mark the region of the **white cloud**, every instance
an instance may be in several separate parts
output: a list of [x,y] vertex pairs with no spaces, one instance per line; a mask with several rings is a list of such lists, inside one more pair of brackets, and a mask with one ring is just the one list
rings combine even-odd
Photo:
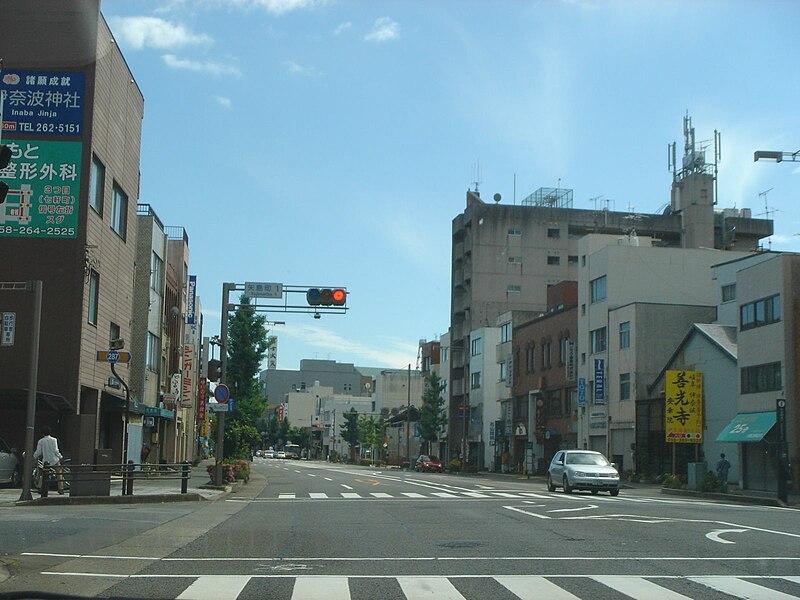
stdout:
[[156,17],[140,16],[136,17],[110,17],[112,32],[132,48],[137,50],[147,47],[162,49],[168,49],[181,47],[189,45],[210,45],[214,40],[206,34],[193,33],[183,25],[170,22]]
[[218,96],[214,96],[214,99],[222,106],[227,109],[233,108],[232,107],[232,103],[230,98],[226,97]]
[[352,23],[349,21],[339,24],[337,27],[334,31],[334,35],[339,35],[352,27]]
[[305,76],[310,76],[317,75],[318,73],[317,69],[313,67],[305,67],[288,59],[284,64],[288,73],[292,75]]
[[238,77],[242,74],[236,66],[215,62],[208,61],[204,62],[180,58],[170,54],[166,54],[161,57],[166,65],[172,68],[203,72],[209,73],[215,75],[230,75]]
[[224,5],[233,5],[247,7],[255,7],[264,8],[274,14],[278,15],[296,10],[305,9],[312,9],[327,4],[329,0],[225,0]]
[[320,326],[288,324],[280,331],[290,336],[314,347],[334,350],[363,358],[365,362],[399,368],[416,360],[417,344],[391,338],[384,338],[379,347],[373,347],[346,339]]
[[393,40],[398,38],[400,34],[400,24],[387,17],[381,17],[376,20],[371,31],[363,37],[365,41],[376,42],[384,42]]

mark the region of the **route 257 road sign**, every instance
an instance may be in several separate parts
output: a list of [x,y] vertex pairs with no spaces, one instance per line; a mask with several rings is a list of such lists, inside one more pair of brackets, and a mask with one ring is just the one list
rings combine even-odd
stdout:
[[96,359],[98,362],[119,363],[129,363],[131,359],[131,353],[126,351],[107,350],[109,351],[97,351],[96,355]]

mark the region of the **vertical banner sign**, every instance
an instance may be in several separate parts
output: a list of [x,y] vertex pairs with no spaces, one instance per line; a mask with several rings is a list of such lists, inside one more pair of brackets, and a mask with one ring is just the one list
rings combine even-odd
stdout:
[[268,336],[268,369],[273,370],[277,369],[277,345],[278,341],[277,336]]
[[577,403],[579,407],[584,407],[586,404],[586,378],[579,378],[578,381],[578,388],[577,386],[578,398]]
[[566,340],[566,352],[567,356],[565,377],[567,381],[574,381],[576,374],[576,361],[575,342],[571,340]]
[[696,371],[674,370],[667,370],[666,375],[665,414],[665,433],[667,442],[678,443],[702,443],[703,437],[702,429],[703,419],[702,372]]
[[15,334],[16,316],[16,312],[4,312],[2,315],[2,336],[0,339],[0,346],[13,346]]
[[594,404],[605,404],[605,376],[604,359],[594,359]]
[[279,422],[282,422],[284,418],[285,413],[285,409],[283,404],[279,404],[277,408],[277,417]]
[[192,379],[193,361],[194,347],[189,344],[184,344],[183,348],[182,367],[181,394],[181,408],[191,408],[192,404]]
[[196,309],[196,276],[190,274],[188,284],[188,303],[186,319],[186,323],[190,325],[195,325],[196,323],[195,313]]
[[198,400],[197,413],[197,421],[202,423],[205,419],[206,407],[206,401],[207,379],[206,377],[200,377],[198,383],[198,392],[197,396]]

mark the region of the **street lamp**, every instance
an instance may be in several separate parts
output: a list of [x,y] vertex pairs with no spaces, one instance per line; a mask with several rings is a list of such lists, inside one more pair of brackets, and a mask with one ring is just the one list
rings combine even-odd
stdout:
[[785,160],[791,162],[800,162],[800,150],[795,152],[771,151],[763,151],[754,151],[754,162],[761,160],[773,160],[776,162],[781,162]]

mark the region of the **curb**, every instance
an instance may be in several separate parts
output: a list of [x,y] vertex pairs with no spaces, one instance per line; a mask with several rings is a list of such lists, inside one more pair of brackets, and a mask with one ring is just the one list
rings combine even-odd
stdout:
[[189,493],[185,494],[147,494],[128,496],[83,496],[79,497],[61,496],[38,498],[26,501],[18,501],[14,503],[15,506],[72,505],[122,504],[166,503],[204,501],[206,500],[203,496],[197,493]]
[[687,497],[692,497],[726,501],[748,504],[798,509],[800,506],[791,504],[786,504],[776,498],[769,498],[736,494],[731,494],[707,492],[668,488],[661,488],[661,493],[663,494]]

